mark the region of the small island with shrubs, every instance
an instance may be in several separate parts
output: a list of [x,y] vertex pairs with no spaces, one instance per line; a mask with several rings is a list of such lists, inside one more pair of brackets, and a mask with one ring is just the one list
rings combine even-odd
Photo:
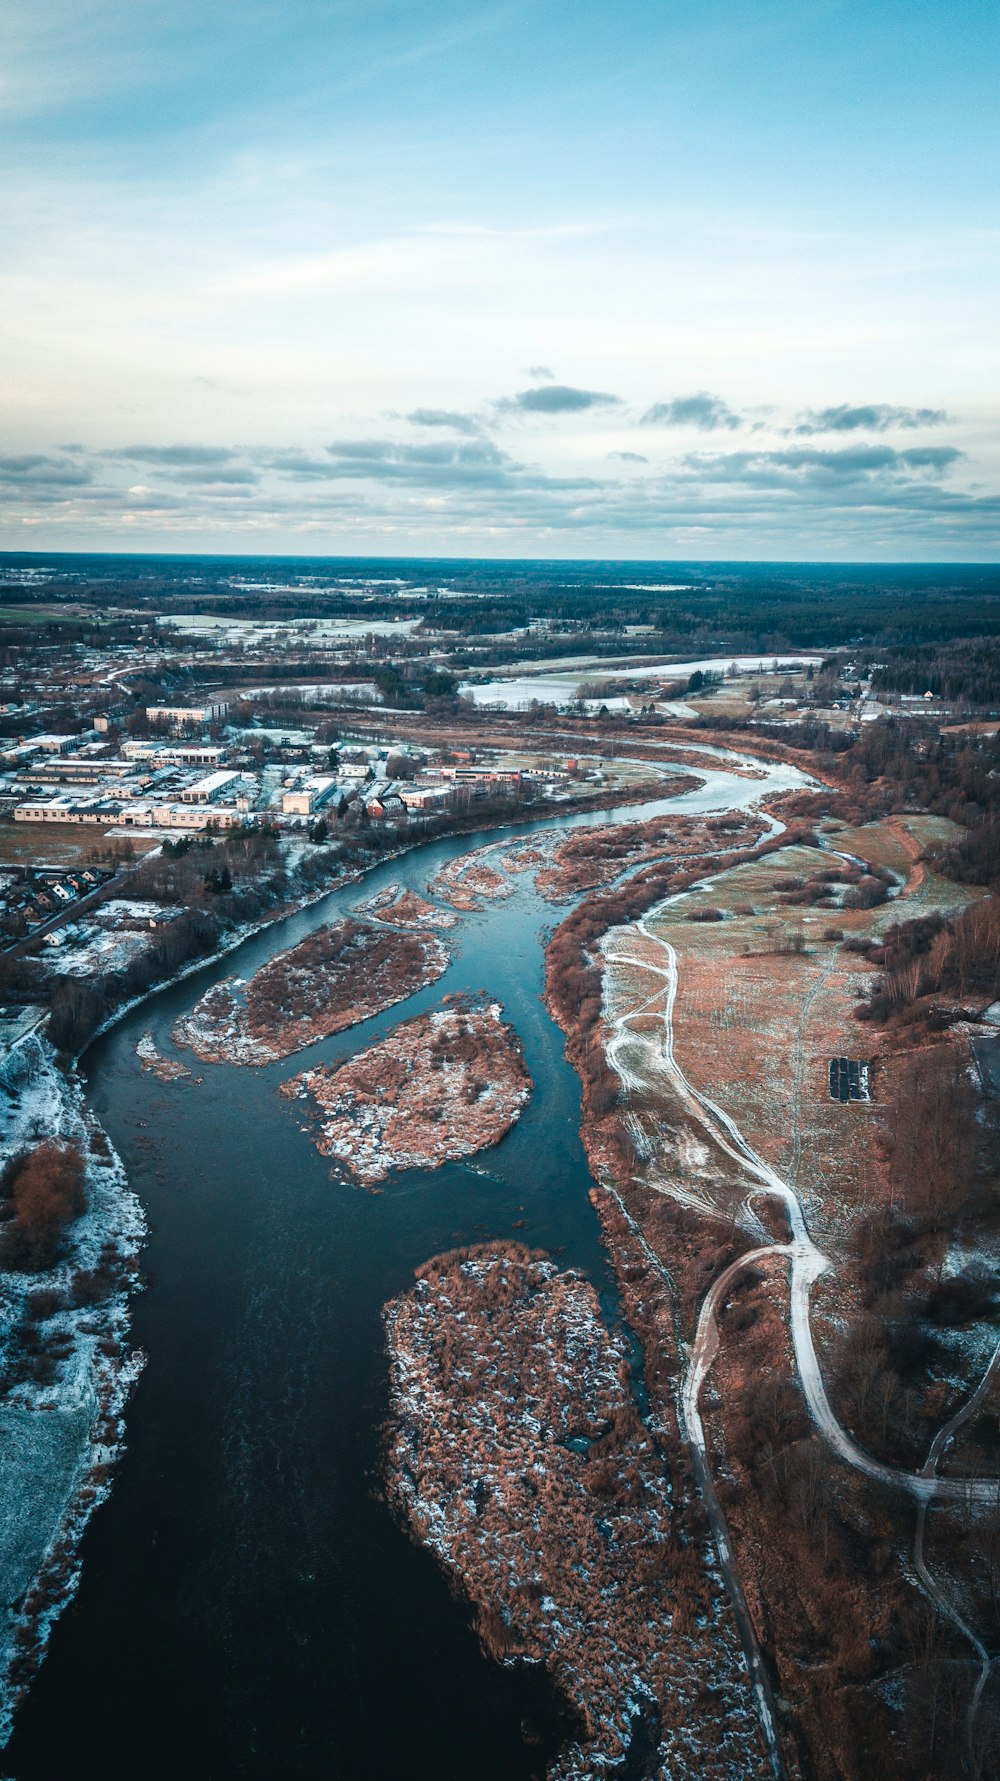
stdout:
[[359,1184],[372,1187],[384,1180],[393,1168],[433,1168],[496,1144],[518,1119],[531,1094],[532,1085],[516,1032],[503,1021],[499,1002],[461,996],[442,1009],[401,1023],[378,1044],[336,1067],[310,1070],[282,1085],[283,1095],[307,1098],[318,1116],[317,1148],[342,1165]]

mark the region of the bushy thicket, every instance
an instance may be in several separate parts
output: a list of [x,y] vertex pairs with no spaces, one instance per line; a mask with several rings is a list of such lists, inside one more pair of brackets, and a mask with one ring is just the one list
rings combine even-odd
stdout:
[[946,918],[937,911],[890,927],[881,944],[865,947],[866,955],[883,969],[858,1012],[860,1019],[884,1020],[907,1011],[923,998],[939,994],[961,998],[970,995],[1000,996],[1000,899],[990,897],[974,904],[957,916]]
[[11,1271],[40,1272],[50,1268],[58,1258],[62,1237],[67,1226],[84,1211],[86,1203],[84,1162],[78,1145],[49,1139],[9,1160],[0,1180],[0,1267]]

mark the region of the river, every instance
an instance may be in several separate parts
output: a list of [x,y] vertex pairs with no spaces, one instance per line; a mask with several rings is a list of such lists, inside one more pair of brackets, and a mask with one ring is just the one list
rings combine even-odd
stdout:
[[[430,843],[287,919],[130,1013],[85,1055],[88,1093],[149,1215],[144,1292],[135,1300],[134,1337],[149,1359],[128,1413],[127,1442],[111,1496],[84,1536],[82,1587],[52,1636],[49,1654],[18,1719],[5,1770],[19,1781],[62,1781],[94,1773],[104,1780],[313,1781],[317,1776],[363,1781],[530,1781],[566,1733],[558,1699],[540,1670],[504,1671],[481,1656],[465,1607],[451,1597],[436,1563],[398,1528],[382,1497],[381,1450],[388,1386],[379,1310],[435,1251],[501,1237],[540,1246],[592,1277],[612,1318],[617,1299],[588,1191],[592,1183],[580,1138],[580,1087],[542,1002],[543,933],[563,918],[521,878],[515,896],[467,916],[446,936],[454,956],[445,978],[383,1015],[267,1069],[199,1065],[204,1080],[163,1083],[140,1072],[135,1043],[146,1030],[168,1054],[172,1022],[221,976],[250,974],[270,956],[394,880],[421,890],[445,861],[497,837],[489,833]],[[382,1193],[366,1193],[334,1179],[303,1129],[301,1107],[279,1096],[278,1084],[307,1065],[344,1058],[453,991],[481,989],[499,997],[521,1037],[536,1091],[522,1118],[500,1145],[463,1164],[393,1174]],[[794,768],[768,764],[764,782],[710,770],[699,790],[655,803],[523,826],[516,832],[743,806],[803,781]]]

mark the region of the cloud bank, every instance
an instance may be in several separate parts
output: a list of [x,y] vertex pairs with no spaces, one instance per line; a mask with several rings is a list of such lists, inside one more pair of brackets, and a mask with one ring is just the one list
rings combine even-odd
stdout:
[[793,430],[798,434],[810,434],[828,432],[874,431],[883,432],[895,428],[907,430],[942,424],[948,420],[948,414],[943,409],[898,407],[880,403],[857,405],[844,404],[806,412]]
[[547,415],[580,413],[586,410],[620,406],[621,398],[614,394],[553,383],[527,389],[501,401],[499,407],[517,409],[526,413]]
[[[754,427],[754,444],[732,450],[670,450],[670,426],[734,433],[742,419],[722,399],[704,393],[643,409],[596,390],[553,384],[476,411],[421,405],[377,432],[342,435],[313,445],[226,442],[200,446],[180,441],[12,453],[0,458],[0,523],[8,530],[45,524],[51,536],[78,547],[111,531],[157,548],[182,540],[220,549],[223,542],[251,550],[274,538],[290,549],[395,548],[445,554],[493,550],[501,554],[796,555],[796,541],[807,535],[820,556],[871,555],[873,542],[886,539],[885,555],[946,555],[955,549],[987,557],[1000,532],[1000,496],[976,483],[968,454],[953,443],[892,443],[878,424],[868,438],[852,425],[831,429],[851,436],[842,443],[791,442],[801,420],[776,416],[765,441]],[[515,427],[520,413],[586,417],[578,436]],[[666,455],[633,451],[626,442],[638,415],[648,429],[662,428]],[[905,415],[940,414],[914,407]]]
[[743,424],[741,417],[732,410],[722,398],[702,391],[691,395],[655,403],[641,416],[641,424],[647,426],[680,427],[694,427],[704,430],[726,429],[735,431]]

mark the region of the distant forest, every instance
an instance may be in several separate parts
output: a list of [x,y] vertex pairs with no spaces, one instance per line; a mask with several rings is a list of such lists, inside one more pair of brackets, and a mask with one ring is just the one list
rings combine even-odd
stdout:
[[950,702],[965,701],[971,704],[1000,705],[1000,649],[991,635],[934,646],[928,643],[892,648],[884,665],[879,666],[874,675],[876,690],[918,695],[929,692]]
[[919,652],[933,645],[975,638],[980,655],[958,651],[946,671],[957,679],[940,688],[949,696],[983,697],[966,689],[982,685],[990,639],[1000,636],[1000,568],[995,566],[847,565],[381,560],[84,556],[33,556],[0,554],[0,603],[52,607],[69,602],[103,611],[123,607],[161,615],[187,611],[252,618],[414,618],[454,635],[456,649],[484,634],[533,628],[532,651],[540,658],[566,648],[566,635],[589,631],[588,648],[620,649],[625,626],[650,626],[641,647],[660,653],[761,650],[765,654],[804,648],[901,650],[884,671],[893,690],[935,691]]

